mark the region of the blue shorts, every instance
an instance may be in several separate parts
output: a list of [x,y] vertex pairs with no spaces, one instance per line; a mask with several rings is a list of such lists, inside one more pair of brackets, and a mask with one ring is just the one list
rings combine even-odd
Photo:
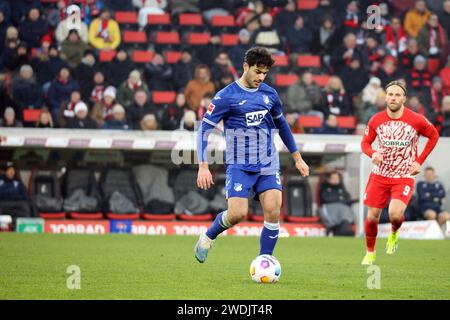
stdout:
[[248,198],[251,189],[253,188],[255,200],[259,200],[259,194],[270,189],[276,189],[282,191],[281,179],[279,171],[271,175],[262,174],[259,172],[255,172],[245,171],[238,168],[227,168],[226,173],[226,179],[225,186],[227,199],[233,197]]

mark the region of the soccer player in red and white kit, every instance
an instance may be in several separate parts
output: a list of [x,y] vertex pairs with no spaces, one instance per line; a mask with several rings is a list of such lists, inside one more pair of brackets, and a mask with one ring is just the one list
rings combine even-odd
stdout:
[[[390,198],[389,211],[389,216],[391,223],[391,230],[386,247],[386,254],[393,254],[397,249],[399,230],[404,219],[404,213],[413,193],[415,176],[419,173],[422,165],[437,143],[439,136],[435,127],[423,116],[412,111],[404,106],[407,98],[407,89],[402,81],[394,81],[385,86],[387,109],[376,114],[371,118],[365,131],[361,145],[362,151],[370,157],[374,165],[367,184],[364,195],[364,203],[368,208],[368,213],[365,222],[367,252],[361,264],[370,265],[374,263],[376,258],[375,245],[378,229],[378,224],[382,209],[386,207]],[[421,135],[429,138],[423,151],[418,156],[418,140]],[[374,150],[371,145],[376,138],[379,146],[378,150]]]

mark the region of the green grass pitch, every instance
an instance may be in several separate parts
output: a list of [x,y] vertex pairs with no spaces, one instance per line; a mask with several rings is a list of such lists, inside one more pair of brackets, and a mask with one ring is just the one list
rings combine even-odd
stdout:
[[[260,299],[264,300],[283,299],[450,299],[450,241],[423,241],[401,240],[396,255],[388,256],[384,253],[385,239],[379,239],[377,243],[377,263],[381,271],[381,289],[367,289],[368,269],[360,265],[364,251],[364,240],[352,238],[280,238],[274,254],[282,264],[282,274],[279,283],[268,285],[252,283],[249,274],[249,264],[259,251],[259,237],[219,237],[205,264],[199,264],[194,258],[192,249],[198,237],[186,236],[87,235],[20,234],[3,232],[0,236],[0,299],[221,299]],[[68,277],[67,268],[71,265],[78,265],[81,271],[81,288],[77,290],[68,290],[66,283]]]

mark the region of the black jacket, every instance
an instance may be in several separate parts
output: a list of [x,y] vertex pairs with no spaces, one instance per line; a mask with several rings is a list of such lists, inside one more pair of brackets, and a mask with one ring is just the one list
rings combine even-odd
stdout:
[[350,195],[342,184],[338,185],[332,185],[326,181],[321,184],[320,193],[320,200],[321,204],[340,203],[344,204],[349,205],[351,200]]

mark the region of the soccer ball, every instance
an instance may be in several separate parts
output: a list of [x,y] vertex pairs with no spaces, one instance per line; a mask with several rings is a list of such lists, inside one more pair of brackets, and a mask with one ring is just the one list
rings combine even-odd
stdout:
[[250,266],[250,273],[252,280],[258,283],[274,283],[278,281],[281,274],[281,266],[278,260],[274,256],[270,255],[260,255],[255,258],[252,262]]

